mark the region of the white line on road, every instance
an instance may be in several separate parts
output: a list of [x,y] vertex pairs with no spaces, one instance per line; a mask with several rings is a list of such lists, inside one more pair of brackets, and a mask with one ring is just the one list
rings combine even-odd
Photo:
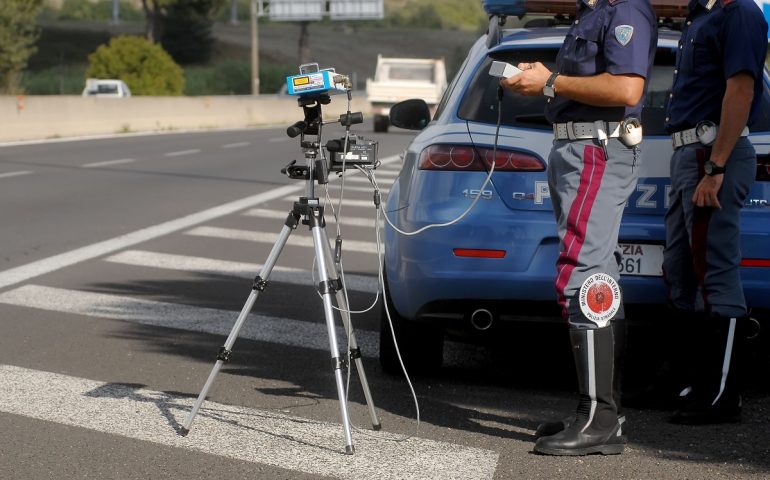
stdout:
[[0,173],[0,178],[7,178],[25,175],[31,174],[33,172],[31,171],[18,171],[14,172]]
[[226,149],[238,148],[245,147],[251,145],[251,143],[249,142],[236,142],[238,143],[234,143],[226,144],[222,145],[221,148]]
[[[254,217],[262,218],[279,219],[283,220],[287,218],[288,212],[285,212],[277,210],[255,208],[244,212],[244,215]],[[342,226],[347,226],[368,227],[373,228],[375,224],[374,215],[372,218],[358,217],[351,217],[344,214],[341,222]],[[324,215],[328,224],[334,224],[335,222],[333,215],[329,214],[327,209]],[[382,220],[381,224],[385,222]]]
[[492,451],[414,437],[406,441],[393,441],[393,434],[386,432],[368,432],[364,435],[354,434],[355,455],[343,455],[342,427],[338,424],[290,416],[274,412],[208,402],[204,403],[188,436],[183,437],[176,433],[191,407],[194,399],[120,383],[109,383],[0,364],[0,411],[23,416],[182,449],[328,477],[348,480],[437,479],[488,479],[494,477],[499,455]]
[[[262,270],[262,265],[254,263],[235,262],[216,259],[153,252],[137,250],[129,250],[106,258],[105,261],[126,265],[210,274],[235,276],[245,278],[253,278]],[[310,286],[315,284],[312,271],[287,267],[275,266],[267,280],[271,282],[279,282]],[[376,292],[378,284],[376,276],[368,276],[349,274],[345,276],[345,283],[348,289],[372,294]]]
[[[344,192],[369,192],[374,193],[374,188],[371,186],[352,186],[348,184],[344,188]],[[380,192],[386,194],[391,190],[388,188],[383,188],[380,183]],[[334,188],[340,185],[334,185],[331,190],[335,193],[339,191],[339,188]],[[346,203],[345,201],[342,203]]]
[[[227,239],[248,241],[262,243],[274,244],[278,237],[278,233],[245,230],[215,227],[203,226],[184,232],[188,235]],[[366,253],[377,253],[376,243],[351,240],[344,240],[343,245],[343,251],[352,251]],[[314,246],[312,237],[308,236],[292,235],[287,240],[286,245],[292,246],[309,247]]]
[[0,288],[25,281],[38,276],[48,273],[125,248],[230,214],[240,211],[303,189],[303,185],[288,185],[209,209],[129,233],[124,235],[49,257],[14,268],[0,272]]
[[[352,207],[369,207],[374,212],[374,204],[373,200],[357,200],[343,199],[343,207],[347,206]],[[297,199],[294,197],[285,197],[281,200],[295,202]],[[335,208],[338,202],[334,202]]]
[[[117,237],[39,260],[17,267],[0,272],[0,289],[45,274],[125,248],[224,216],[297,192],[303,189],[304,185],[288,185],[199,212],[139,230]],[[399,156],[391,156],[382,159],[382,163],[386,164],[398,161]]]
[[200,153],[202,151],[199,149],[189,149],[191,150],[186,150],[171,152],[165,153],[164,156],[168,157],[172,157],[188,155]]
[[[139,324],[228,336],[240,312],[138,299],[119,295],[87,292],[34,285],[26,285],[0,294],[0,303],[62,313],[119,320]],[[326,324],[260,315],[252,313],[244,324],[239,334],[240,338],[329,352],[329,342]],[[379,354],[379,335],[374,332],[357,329],[354,333],[359,345],[366,355],[376,358]],[[337,338],[340,345],[347,345],[345,330],[340,326],[336,326]]]
[[124,159],[120,159],[105,161],[90,163],[84,164],[80,167],[87,168],[100,167],[105,166],[130,163],[137,161],[134,159],[126,158]]

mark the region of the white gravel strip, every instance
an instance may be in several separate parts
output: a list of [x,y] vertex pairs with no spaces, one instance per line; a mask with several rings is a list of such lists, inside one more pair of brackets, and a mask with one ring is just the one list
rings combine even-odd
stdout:
[[492,451],[418,438],[397,442],[391,432],[370,432],[365,435],[354,432],[355,455],[345,455],[342,425],[305,419],[272,412],[206,402],[197,416],[188,437],[180,436],[177,431],[191,407],[193,399],[116,383],[107,383],[0,364],[0,411],[178,448],[318,475],[344,479],[379,480],[402,479],[488,479],[494,476],[499,454]]

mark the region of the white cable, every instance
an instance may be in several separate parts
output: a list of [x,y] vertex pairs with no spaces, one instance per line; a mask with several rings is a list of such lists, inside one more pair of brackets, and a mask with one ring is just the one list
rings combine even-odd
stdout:
[[[478,192],[480,192],[464,212],[454,219],[448,222],[443,223],[431,224],[422,227],[412,232],[407,232],[400,229],[393,224],[383,209],[384,217],[388,224],[398,233],[405,236],[413,236],[423,232],[431,228],[447,227],[456,223],[463,219],[475,206],[482,196],[481,194],[491,179],[491,177],[494,172],[495,168],[497,148],[499,132],[501,124],[501,114],[502,110],[501,99],[498,103],[498,120],[495,133],[494,141],[493,156],[490,170]],[[374,176],[374,171],[371,175]],[[377,193],[379,196],[379,189]]]

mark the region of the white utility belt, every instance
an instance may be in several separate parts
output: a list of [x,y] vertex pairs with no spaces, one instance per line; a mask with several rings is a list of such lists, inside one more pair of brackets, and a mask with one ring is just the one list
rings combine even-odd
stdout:
[[[716,139],[719,126],[709,121],[705,121],[699,123],[696,127],[676,132],[671,135],[673,146],[675,149],[679,147],[696,143],[700,143],[706,146],[712,145]],[[740,136],[745,137],[749,135],[749,128],[744,126]]]
[[620,136],[620,122],[613,122],[597,121],[595,122],[577,122],[555,123],[553,125],[554,139],[561,140],[567,139],[571,140],[616,138]]

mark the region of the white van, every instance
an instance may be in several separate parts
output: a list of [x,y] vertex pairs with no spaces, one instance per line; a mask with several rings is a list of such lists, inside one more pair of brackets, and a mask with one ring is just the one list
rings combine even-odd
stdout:
[[90,96],[114,98],[130,97],[131,93],[130,90],[124,81],[117,79],[96,79],[90,78],[86,80],[86,85],[82,93],[82,96]]

